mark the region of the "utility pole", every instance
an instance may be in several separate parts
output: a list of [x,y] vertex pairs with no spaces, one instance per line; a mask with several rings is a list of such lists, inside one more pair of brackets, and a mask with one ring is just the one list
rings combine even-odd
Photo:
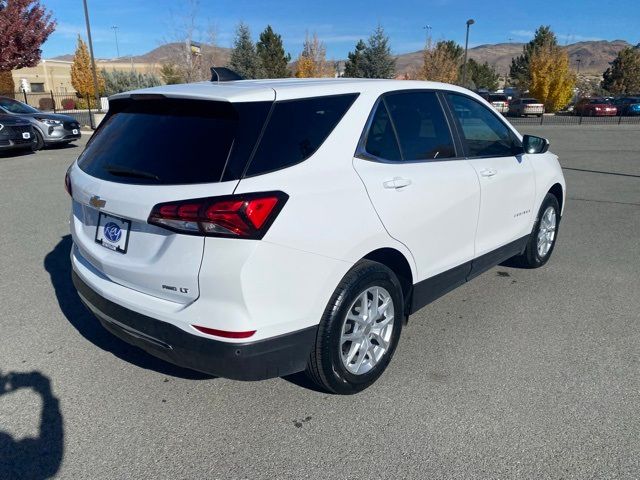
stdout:
[[466,23],[466,36],[464,56],[463,71],[462,82],[462,86],[466,88],[467,65],[467,56],[468,48],[469,32],[470,26],[476,22],[472,19],[468,19]]
[[579,57],[576,59],[577,65],[577,74],[578,76],[580,72],[581,58],[582,57]]
[[119,60],[120,56],[119,51],[119,47],[117,33],[118,26],[115,25],[111,27],[114,31],[115,40],[117,53],[117,57]]
[[89,47],[91,60],[95,96],[97,104],[96,108],[99,110],[101,109],[100,100],[100,91],[99,93],[97,74],[93,49],[90,25],[89,15],[88,11],[87,0],[83,0],[83,2],[85,17],[87,33]]
[[427,48],[429,48],[431,43],[431,36],[432,26],[428,25],[427,25],[422,28],[425,30],[426,30],[426,44]]

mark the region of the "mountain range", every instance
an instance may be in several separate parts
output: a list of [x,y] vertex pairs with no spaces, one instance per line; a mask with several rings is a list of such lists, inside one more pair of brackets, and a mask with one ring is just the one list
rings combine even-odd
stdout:
[[[570,58],[570,64],[572,68],[579,68],[581,72],[586,74],[601,75],[620,50],[632,44],[622,40],[606,41],[585,41],[566,45]],[[524,43],[499,43],[481,45],[469,49],[469,57],[481,63],[485,61],[494,66],[500,75],[508,73],[512,58],[521,55]],[[106,66],[110,63],[125,62],[160,64],[169,60],[180,45],[176,43],[167,43],[160,46],[144,54],[116,59],[100,59],[101,66]],[[418,68],[422,65],[422,51],[417,51],[396,55],[396,70],[399,75]],[[209,50],[215,49],[221,65],[227,63],[230,53],[230,48],[203,45],[202,49]],[[71,61],[74,55],[61,55],[54,59]]]

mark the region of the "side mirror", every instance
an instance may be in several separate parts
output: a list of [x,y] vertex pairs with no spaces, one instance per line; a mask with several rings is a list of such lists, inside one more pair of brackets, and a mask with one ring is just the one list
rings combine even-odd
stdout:
[[549,141],[546,139],[541,137],[530,135],[524,135],[523,140],[523,146],[525,153],[530,154],[539,154],[547,152],[549,148]]

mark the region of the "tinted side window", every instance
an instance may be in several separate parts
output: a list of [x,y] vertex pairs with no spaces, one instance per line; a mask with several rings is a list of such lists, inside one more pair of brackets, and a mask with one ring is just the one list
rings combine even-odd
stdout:
[[434,92],[409,92],[405,93],[386,95],[385,102],[395,126],[404,160],[416,160],[439,159],[455,157],[455,149],[447,121],[436,95]]
[[453,94],[447,94],[455,116],[458,120],[462,130],[463,140],[466,144],[468,157],[475,157],[490,156],[497,157],[514,155],[514,150],[517,144],[509,128],[492,113],[489,109],[472,99],[461,95]]
[[367,135],[365,150],[369,153],[383,159],[395,161],[401,161],[402,158],[390,118],[384,102],[379,102]]
[[258,175],[290,166],[303,161],[312,155],[326,139],[355,100],[357,94],[317,97],[288,101],[276,102],[260,143],[247,172],[247,176]]

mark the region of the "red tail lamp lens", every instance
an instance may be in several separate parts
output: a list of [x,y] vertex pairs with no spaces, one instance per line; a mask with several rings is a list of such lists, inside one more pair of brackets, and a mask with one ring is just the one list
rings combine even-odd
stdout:
[[196,329],[201,332],[206,334],[226,338],[237,339],[241,339],[248,338],[255,334],[257,330],[239,332],[233,331],[226,331],[195,325],[191,325]]
[[267,192],[188,200],[172,202],[156,205],[149,216],[148,223],[183,233],[198,235],[258,239],[262,238],[275,219],[289,197],[284,192]]

